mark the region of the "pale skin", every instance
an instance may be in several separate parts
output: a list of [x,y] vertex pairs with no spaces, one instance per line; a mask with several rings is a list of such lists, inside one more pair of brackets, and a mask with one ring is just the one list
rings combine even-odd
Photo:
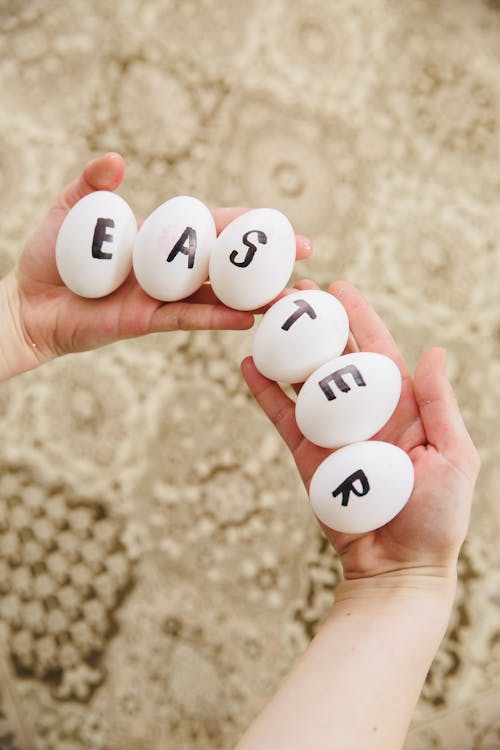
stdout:
[[[125,167],[123,158],[117,153],[108,153],[88,163],[81,175],[61,192],[40,225],[28,240],[17,265],[0,283],[0,380],[33,368],[59,355],[97,348],[117,340],[162,331],[209,329],[248,329],[254,324],[253,313],[233,310],[220,303],[207,283],[187,300],[171,303],[165,303],[152,299],[139,286],[132,271],[122,286],[112,294],[97,300],[80,298],[65,287],[57,271],[55,260],[55,242],[61,224],[71,207],[88,193],[97,190],[116,190],[122,181]],[[217,233],[246,209],[240,208],[221,208],[213,211]],[[310,239],[296,234],[296,255],[298,260],[306,258],[312,250]],[[160,196],[158,203],[162,202],[170,196]]]
[[[327,290],[340,300],[348,312],[352,334],[346,352],[358,350],[384,353],[398,363],[403,381],[401,400],[389,423],[373,438],[398,445],[409,454],[415,469],[415,487],[408,504],[390,523],[372,532],[355,535],[336,532],[319,523],[340,558],[345,578],[336,591],[334,603],[319,632],[274,697],[260,714],[237,746],[237,750],[359,750],[398,750],[403,746],[411,716],[429,668],[447,626],[455,592],[458,555],[468,528],[473,491],[479,468],[479,456],[466,429],[452,388],[445,374],[444,351],[435,347],[425,353],[412,377],[388,330],[360,292],[346,282],[336,282]],[[306,489],[316,468],[332,451],[313,445],[300,434],[295,420],[294,403],[277,384],[259,374],[250,356],[242,362],[242,372],[254,397],[279,432],[292,453]],[[317,288],[312,281],[299,282],[298,289]]]
[[[446,628],[455,591],[457,557],[467,529],[473,489],[479,466],[479,458],[463,422],[453,391],[445,375],[442,350],[429,349],[411,377],[387,329],[360,293],[346,282],[336,282],[328,290],[342,301],[349,315],[352,335],[347,351],[357,348],[386,354],[397,362],[403,375],[403,394],[394,416],[374,438],[395,443],[408,452],[414,464],[416,479],[413,495],[404,510],[386,526],[368,534],[346,535],[321,527],[343,562],[344,580],[336,591],[334,604],[318,634],[276,694],[239,742],[236,750],[360,750],[390,750],[402,747],[411,715],[429,667]],[[162,331],[205,329],[248,329],[254,322],[253,313],[234,311],[219,303],[208,284],[187,300],[167,304],[151,299],[138,285],[132,273],[116,292],[97,301],[80,298],[64,287],[55,266],[55,242],[60,225],[72,205],[93,190],[115,190],[123,180],[124,162],[119,154],[109,153],[89,163],[80,176],[60,194],[41,225],[29,239],[16,267],[0,283],[0,381],[67,353],[88,350],[122,339]],[[281,434],[293,454],[306,488],[317,466],[331,452],[308,443],[299,433],[294,416],[294,405],[277,384],[259,375],[250,357],[242,363],[242,371],[255,398]],[[213,211],[218,232],[245,209],[233,208]],[[296,259],[306,258],[312,250],[309,239],[296,235]],[[302,281],[295,288],[317,288],[313,282]]]

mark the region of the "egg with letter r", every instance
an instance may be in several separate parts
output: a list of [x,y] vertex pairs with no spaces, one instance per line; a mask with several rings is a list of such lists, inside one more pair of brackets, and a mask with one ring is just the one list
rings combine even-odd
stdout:
[[255,334],[253,344],[253,356],[256,368],[264,375],[273,380],[286,383],[297,383],[305,381],[307,377],[323,363],[341,354],[347,342],[349,331],[349,323],[347,314],[342,304],[332,295],[323,291],[314,289],[290,293],[274,303],[264,315]]
[[138,283],[151,297],[163,301],[174,301],[182,299],[195,293],[208,278],[209,259],[216,240],[215,222],[209,209],[199,199],[189,196],[175,196],[156,208],[146,219],[137,234],[133,255],[133,267]]
[[333,448],[355,442],[366,440],[376,434],[386,423],[394,412],[400,398],[402,381],[399,369],[392,359],[384,355],[372,352],[355,352],[329,361],[312,373],[301,388],[296,403],[295,415],[299,429],[308,440],[322,447]]
[[226,305],[237,310],[253,310],[268,304],[284,290],[292,272],[296,255],[296,243],[294,230],[288,218],[278,211],[270,208],[260,208],[247,211],[228,224],[218,237],[210,259],[209,270],[210,281],[215,294]]
[[56,241],[56,263],[59,274],[65,285],[75,293],[83,297],[96,298],[105,296],[115,291],[125,280],[131,271],[133,246],[137,231],[137,222],[131,209],[124,199],[111,191],[95,191],[85,196],[70,209],[61,226]]
[[348,445],[334,452],[323,461],[317,469],[312,478],[309,489],[309,496],[313,511],[319,520],[328,527],[340,532],[358,534],[374,530],[388,523],[402,510],[412,493],[414,482],[414,471],[411,459],[405,452],[395,445],[379,441],[367,441]]

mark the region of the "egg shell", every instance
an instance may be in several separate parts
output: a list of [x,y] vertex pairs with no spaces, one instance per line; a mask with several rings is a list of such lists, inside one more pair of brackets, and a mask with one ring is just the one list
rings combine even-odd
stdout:
[[412,462],[408,455],[398,447],[388,443],[379,441],[365,441],[351,444],[340,449],[329,456],[320,464],[310,483],[309,494],[312,507],[315,514],[326,526],[337,531],[355,534],[368,532],[384,525],[394,518],[404,507],[412,493],[414,481],[414,471]]
[[255,333],[253,344],[253,356],[256,368],[264,375],[273,380],[286,383],[297,383],[302,382],[323,363],[341,354],[347,342],[349,331],[349,323],[347,314],[342,304],[332,294],[319,290],[305,290],[291,293],[274,303],[264,315]]
[[297,398],[295,414],[298,427],[305,437],[319,446],[332,448],[368,439],[380,430],[393,414],[399,400],[401,391],[401,375],[398,367],[391,359],[381,354],[370,352],[355,352],[329,361],[316,370],[303,385]]
[[111,191],[96,191],[89,194],[76,203],[67,214],[60,228],[56,242],[56,263],[58,271],[64,284],[78,295],[89,298],[98,298],[110,294],[124,282],[131,270],[133,245],[137,231],[137,222],[131,209],[124,199]]
[[216,238],[215,222],[209,209],[199,199],[189,196],[175,196],[158,207],[146,218],[137,235],[133,255],[133,267],[138,283],[151,297],[164,301],[176,301],[189,296],[198,290],[208,277],[209,258],[214,246]]
[[231,222],[219,235],[210,259],[209,271],[210,281],[215,294],[226,305],[237,310],[254,310],[272,301],[285,288],[293,269],[296,253],[295,233],[289,219],[276,209],[258,208],[244,213]]

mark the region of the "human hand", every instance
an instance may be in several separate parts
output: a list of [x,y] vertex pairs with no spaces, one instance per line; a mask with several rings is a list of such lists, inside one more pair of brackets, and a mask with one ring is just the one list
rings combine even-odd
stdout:
[[[369,586],[383,578],[388,585],[402,577],[418,586],[420,577],[453,580],[456,576],[456,560],[467,530],[473,491],[479,468],[479,456],[466,429],[452,388],[445,374],[443,350],[432,348],[423,355],[413,378],[404,362],[390,333],[373,309],[358,291],[347,282],[335,282],[327,290],[340,300],[348,313],[352,336],[345,353],[357,350],[378,352],[394,359],[402,374],[402,393],[397,407],[389,422],[372,438],[395,444],[408,453],[413,463],[415,474],[415,485],[410,499],[401,512],[385,526],[370,532],[356,535],[337,532],[320,523],[325,534],[340,556],[346,582],[368,581]],[[252,357],[247,357],[242,364],[242,371],[252,393],[263,410],[279,432],[293,455],[306,489],[317,467],[333,451],[313,445],[300,433],[295,420],[295,404],[276,383],[267,379],[256,370]],[[304,281],[295,286],[301,289],[318,288],[313,282]]]
[[[0,300],[7,312],[2,325],[8,326],[7,335],[3,329],[4,346],[16,353],[10,359],[16,359],[16,363],[9,362],[9,375],[30,368],[63,354],[96,348],[120,339],[164,331],[200,329],[247,329],[253,325],[253,313],[229,309],[217,299],[209,284],[205,284],[193,296],[178,302],[166,303],[150,298],[138,284],[132,270],[126,281],[113,293],[101,299],[88,299],[77,296],[63,284],[56,267],[55,246],[60,226],[71,207],[84,196],[96,190],[116,190],[124,177],[124,161],[119,154],[109,153],[90,162],[79,177],[61,192],[45,218],[28,241],[16,267],[0,283]],[[244,212],[244,208],[225,208],[212,211],[218,233],[238,215]],[[297,259],[306,258],[312,250],[310,240],[297,234]],[[7,336],[14,336],[16,340],[8,347]]]

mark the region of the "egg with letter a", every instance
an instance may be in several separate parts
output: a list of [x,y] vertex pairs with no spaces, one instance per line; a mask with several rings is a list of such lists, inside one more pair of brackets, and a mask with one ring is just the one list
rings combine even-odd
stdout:
[[67,214],[60,228],[56,242],[56,265],[62,280],[67,287],[80,296],[90,298],[97,298],[105,296],[113,292],[124,282],[131,270],[133,246],[137,231],[137,222],[131,209],[124,199],[111,191],[96,191],[89,194],[76,203]]
[[341,354],[347,342],[349,330],[348,316],[342,304],[332,295],[323,291],[314,289],[292,292],[274,303],[264,315],[255,334],[253,344],[253,356],[256,368],[264,375],[273,380],[286,383],[297,383],[302,382],[323,363]]
[[216,238],[215,222],[209,209],[199,199],[189,196],[177,196],[168,200],[157,208],[146,218],[137,235],[133,255],[133,267],[138,283],[151,297],[163,301],[176,301],[189,296],[198,290],[208,277],[209,258],[214,246]]
[[309,489],[309,496],[313,510],[318,519],[328,527],[340,532],[355,534],[371,531],[384,525],[393,519],[404,507],[411,495],[414,483],[414,471],[412,462],[408,455],[397,446],[382,441],[365,441],[351,444],[339,449],[326,458],[317,469],[312,478]]
[[355,442],[366,440],[376,434],[386,423],[394,412],[400,397],[402,381],[399,369],[391,359],[384,355],[372,352],[355,352],[329,361],[312,373],[301,388],[296,403],[295,415],[299,429],[308,440],[322,447],[333,448]]
[[292,273],[296,254],[296,243],[294,230],[288,218],[278,211],[270,208],[260,208],[245,212],[227,225],[218,237],[210,260],[209,271],[210,281],[215,294],[226,305],[237,310],[253,310],[269,303],[283,291]]

